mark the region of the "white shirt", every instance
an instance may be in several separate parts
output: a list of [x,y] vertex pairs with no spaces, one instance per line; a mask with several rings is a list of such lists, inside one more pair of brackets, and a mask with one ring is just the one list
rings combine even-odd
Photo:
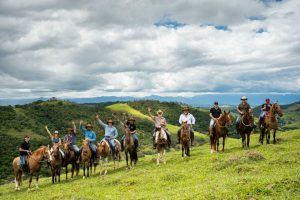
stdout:
[[189,112],[186,116],[183,112],[180,116],[179,121],[179,122],[181,125],[183,121],[187,121],[187,124],[191,124],[194,125],[195,124],[195,120],[194,116],[190,113]]

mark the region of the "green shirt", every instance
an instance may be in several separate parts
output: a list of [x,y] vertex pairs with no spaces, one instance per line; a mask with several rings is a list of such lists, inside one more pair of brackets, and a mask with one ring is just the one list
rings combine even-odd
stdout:
[[240,103],[238,107],[239,110],[243,112],[245,112],[251,108],[249,104],[248,103],[244,104]]

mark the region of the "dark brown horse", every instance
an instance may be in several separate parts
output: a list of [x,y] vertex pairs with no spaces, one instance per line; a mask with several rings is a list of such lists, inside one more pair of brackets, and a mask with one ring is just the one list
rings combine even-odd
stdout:
[[186,121],[185,120],[182,124],[181,129],[180,139],[182,147],[182,157],[184,157],[184,153],[185,155],[190,157],[190,145],[191,141],[190,134],[190,127],[188,126]]
[[[27,161],[28,161],[27,164],[30,176],[29,181],[29,185],[28,189],[32,188],[31,187],[32,177],[35,173],[36,177],[36,186],[38,189],[38,184],[39,174],[41,167],[43,158],[44,159],[49,159],[50,155],[49,147],[43,146],[42,146],[31,154]],[[20,157],[16,157],[13,161],[13,163],[12,164],[15,177],[16,190],[20,190],[20,185],[22,181],[22,174],[23,170],[20,164]]]
[[68,165],[70,165],[72,166],[71,171],[71,178],[73,178],[75,169],[76,171],[76,176],[78,176],[79,170],[79,164],[76,163],[77,159],[75,152],[71,149],[70,149],[68,141],[65,141],[64,146],[64,150],[65,156],[63,166],[65,167],[66,177],[66,181],[68,178]]
[[59,145],[57,144],[53,144],[53,151],[51,153],[51,158],[50,163],[52,175],[52,183],[57,182],[57,178],[58,178],[58,182],[60,182],[60,175],[61,169],[63,162],[62,156],[60,151],[59,149]]
[[92,160],[92,152],[89,145],[90,144],[89,140],[85,139],[83,139],[82,142],[81,160],[81,162],[83,165],[83,178],[85,178],[86,176],[85,170],[87,169],[87,178],[88,176],[89,178],[89,173],[90,167]]
[[253,129],[254,125],[254,119],[253,115],[252,110],[247,110],[241,117],[240,122],[238,126],[238,131],[240,134],[242,138],[242,147],[245,148],[249,148],[250,140],[250,135]]
[[156,128],[155,133],[156,131],[157,137],[157,143],[156,147],[157,151],[157,165],[159,165],[161,161],[162,162],[165,164],[166,164],[166,150],[168,143],[166,134],[163,128]]
[[[123,142],[124,148],[126,159],[127,169],[131,168],[132,166],[132,162],[134,165],[136,164],[138,159],[137,152],[137,151],[134,144],[134,139],[128,127],[126,125],[125,127],[125,137]],[[130,165],[129,167],[128,160],[128,153],[130,157]]]
[[261,126],[259,123],[260,130],[261,128],[260,139],[260,143],[263,144],[264,137],[266,134],[266,141],[268,145],[270,142],[270,133],[272,129],[273,131],[273,142],[275,145],[276,141],[276,132],[278,129],[278,122],[276,118],[276,114],[278,114],[281,118],[283,115],[283,114],[279,104],[278,103],[274,103],[271,107],[269,112],[266,113],[264,121]]
[[211,142],[211,153],[213,153],[215,151],[219,152],[219,138],[221,137],[223,138],[222,143],[222,151],[224,151],[225,143],[226,136],[228,135],[228,126],[232,124],[232,121],[230,115],[230,111],[226,112],[225,110],[219,120],[217,120],[215,126],[212,131],[213,133],[210,138]]

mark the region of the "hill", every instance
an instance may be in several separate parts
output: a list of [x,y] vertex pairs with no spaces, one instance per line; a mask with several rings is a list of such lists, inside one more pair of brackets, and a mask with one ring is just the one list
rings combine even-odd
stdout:
[[167,154],[167,165],[156,166],[154,162],[156,155],[148,155],[140,159],[136,167],[130,170],[125,170],[125,162],[122,161],[119,169],[113,171],[111,164],[107,177],[99,177],[99,173],[95,176],[83,180],[81,176],[77,177],[72,180],[65,181],[63,176],[61,184],[52,184],[50,178],[40,178],[39,189],[34,189],[28,192],[26,187],[28,182],[24,182],[22,191],[14,192],[14,184],[0,185],[0,199],[118,199],[300,199],[300,172],[299,158],[300,147],[298,144],[300,137],[300,130],[295,131],[279,132],[278,137],[278,144],[274,145],[257,145],[258,135],[252,135],[250,150],[241,150],[241,141],[236,139],[228,139],[226,145],[225,153],[209,154],[209,144],[199,146],[192,149],[190,158],[181,158],[180,152],[173,150]]

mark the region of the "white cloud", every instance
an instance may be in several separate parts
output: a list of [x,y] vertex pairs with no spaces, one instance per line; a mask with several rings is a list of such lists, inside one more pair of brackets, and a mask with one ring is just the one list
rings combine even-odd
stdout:
[[[77,2],[70,4],[63,1],[42,1],[32,4],[24,2],[6,1],[0,3],[0,11],[4,14],[0,15],[0,97],[34,97],[45,96],[82,97],[106,95],[131,95],[138,96],[154,94],[165,95],[188,95],[211,92],[300,92],[299,78],[300,74],[300,28],[297,24],[300,17],[300,3],[296,0],[270,4],[266,6],[258,1],[220,1],[197,0],[184,2],[178,1],[170,3],[166,1],[139,1],[135,3],[128,1],[117,2],[107,1],[83,3]],[[173,29],[152,25],[166,15],[171,18],[187,25],[177,29]],[[199,26],[208,23],[228,26],[230,31],[218,30],[212,26]],[[248,16],[264,16],[265,20],[249,21]],[[266,32],[256,33],[262,27]]]

